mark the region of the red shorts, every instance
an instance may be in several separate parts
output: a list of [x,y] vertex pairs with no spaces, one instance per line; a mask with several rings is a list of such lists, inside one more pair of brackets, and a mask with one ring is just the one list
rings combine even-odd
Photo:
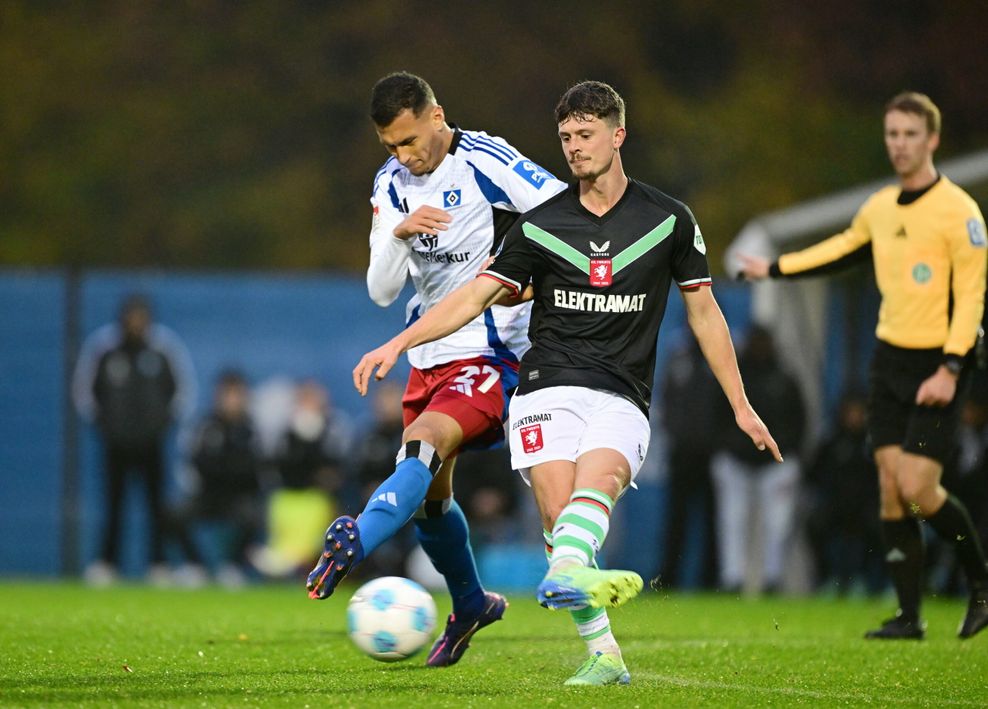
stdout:
[[425,411],[435,411],[448,415],[457,421],[463,432],[463,445],[470,443],[472,447],[488,447],[503,440],[503,420],[507,409],[502,368],[512,366],[481,357],[472,359],[454,361],[423,370],[412,368],[403,398],[403,421],[406,428]]

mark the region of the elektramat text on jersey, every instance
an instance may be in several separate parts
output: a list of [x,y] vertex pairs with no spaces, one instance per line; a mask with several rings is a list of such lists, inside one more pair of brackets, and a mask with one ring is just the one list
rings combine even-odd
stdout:
[[561,308],[592,312],[618,313],[629,312],[639,312],[643,310],[646,294],[625,295],[613,294],[600,294],[554,289],[554,305]]

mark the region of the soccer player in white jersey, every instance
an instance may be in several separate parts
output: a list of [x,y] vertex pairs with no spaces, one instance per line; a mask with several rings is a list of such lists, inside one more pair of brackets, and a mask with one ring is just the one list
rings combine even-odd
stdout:
[[[403,399],[404,434],[394,473],[375,491],[357,519],[341,516],[327,531],[324,553],[306,581],[310,598],[327,598],[350,569],[396,532],[414,515],[417,538],[439,572],[444,576],[454,603],[446,628],[427,656],[428,666],[447,666],[458,662],[475,631],[500,619],[507,605],[503,596],[483,590],[476,570],[465,517],[453,497],[452,476],[458,450],[467,443],[487,447],[502,440],[508,395],[516,387],[519,358],[529,347],[527,333],[530,305],[514,308],[489,306],[439,340],[408,351],[412,370]],[[410,275],[417,291],[406,307],[409,324],[426,313],[447,294],[476,277],[509,225],[522,213],[567,187],[500,138],[450,125],[430,86],[418,76],[401,71],[382,78],[372,90],[371,114],[379,139],[391,156],[375,176],[372,199],[371,257],[367,277],[370,296],[382,308],[393,303]]]
[[613,88],[600,82],[581,82],[566,92],[555,110],[562,150],[578,183],[522,216],[508,231],[501,251],[482,274],[442,300],[417,322],[384,345],[364,356],[354,371],[354,385],[365,394],[371,376],[381,379],[404,350],[444,337],[503,297],[534,297],[530,336],[533,344],[521,361],[519,387],[510,404],[510,441],[512,464],[532,485],[551,552],[550,567],[536,594],[540,603],[549,608],[567,608],[579,613],[577,629],[588,645],[589,656],[566,685],[627,684],[631,679],[602,607],[621,605],[642,590],[642,579],[634,572],[596,569],[595,558],[607,534],[610,514],[617,499],[632,484],[649,444],[648,408],[656,354],[656,341],[671,283],[675,281],[683,297],[690,326],[734,411],[737,424],[759,449],[781,462],[778,446],[746,398],[727,324],[713,296],[702,235],[688,207],[658,190],[625,175],[619,150],[625,139],[624,102]]

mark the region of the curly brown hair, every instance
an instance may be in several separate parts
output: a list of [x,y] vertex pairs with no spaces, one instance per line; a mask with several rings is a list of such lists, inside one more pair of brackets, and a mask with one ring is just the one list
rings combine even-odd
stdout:
[[571,87],[564,93],[555,109],[555,116],[557,124],[561,123],[571,117],[586,119],[592,117],[607,121],[615,126],[624,126],[625,118],[625,106],[624,101],[614,88],[605,83],[597,81],[583,81]]

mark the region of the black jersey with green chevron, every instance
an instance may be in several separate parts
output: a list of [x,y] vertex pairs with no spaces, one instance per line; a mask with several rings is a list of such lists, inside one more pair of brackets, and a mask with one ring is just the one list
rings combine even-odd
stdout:
[[652,187],[631,179],[622,198],[600,218],[581,205],[576,185],[521,216],[508,233],[499,253],[484,274],[517,291],[530,281],[536,289],[529,333],[533,345],[521,361],[519,392],[523,394],[541,388],[566,385],[603,389],[627,396],[648,415],[659,331],[673,280],[683,290],[709,285],[711,281],[702,236],[689,207]]

